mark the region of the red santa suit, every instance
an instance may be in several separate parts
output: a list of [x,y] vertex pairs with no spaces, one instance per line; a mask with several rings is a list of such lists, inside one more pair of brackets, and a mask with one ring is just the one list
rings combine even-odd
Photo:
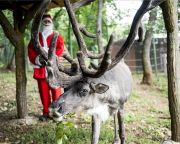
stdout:
[[[39,55],[35,50],[33,46],[33,44],[31,40],[28,46],[28,54],[30,62],[32,63],[34,67],[34,71],[33,78],[37,80],[38,84],[39,91],[41,99],[41,101],[43,105],[43,115],[48,115],[48,108],[51,102],[51,95],[53,101],[57,99],[61,94],[61,88],[54,89],[50,88],[46,80],[46,69],[44,66],[40,66],[39,61]],[[40,33],[39,36],[39,40],[41,45],[45,50],[47,53],[49,48],[51,40],[54,33],[53,31],[47,36],[43,35],[43,33]],[[64,41],[62,36],[60,35],[59,35],[56,42],[56,54],[58,57],[61,56],[64,50]]]

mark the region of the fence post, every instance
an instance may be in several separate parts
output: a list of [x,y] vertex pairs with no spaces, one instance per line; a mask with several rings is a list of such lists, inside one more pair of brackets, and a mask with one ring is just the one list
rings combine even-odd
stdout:
[[154,59],[155,71],[156,77],[157,75],[157,59],[156,48],[154,34],[153,37],[153,45]]
[[165,75],[167,75],[167,54],[162,54],[163,67],[163,72],[164,70]]

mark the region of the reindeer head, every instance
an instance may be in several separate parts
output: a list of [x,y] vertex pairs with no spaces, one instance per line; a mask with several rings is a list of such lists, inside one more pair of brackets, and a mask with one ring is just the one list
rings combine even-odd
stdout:
[[[103,105],[102,98],[103,94],[107,92],[109,88],[109,86],[105,84],[104,84],[93,80],[89,78],[87,79],[82,79],[74,83],[64,94],[60,96],[58,100],[52,103],[49,108],[50,112],[56,117],[62,116],[70,112],[80,112],[85,111],[91,113],[92,113],[93,109],[96,109],[96,111],[98,106],[99,108],[99,105]],[[95,81],[97,82],[96,84]]]

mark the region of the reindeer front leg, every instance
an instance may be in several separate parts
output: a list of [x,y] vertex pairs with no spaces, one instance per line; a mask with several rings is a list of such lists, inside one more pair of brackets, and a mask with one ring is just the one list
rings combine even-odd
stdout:
[[98,144],[100,132],[101,122],[101,120],[97,114],[94,114],[92,117],[92,133],[91,144]]
[[117,113],[115,113],[114,116],[114,139],[113,144],[120,144],[120,141],[118,131],[119,131],[117,117]]
[[119,135],[121,142],[121,144],[125,144],[125,133],[124,118],[124,105],[125,104],[121,105],[118,111],[118,115],[117,113],[118,117],[119,129]]

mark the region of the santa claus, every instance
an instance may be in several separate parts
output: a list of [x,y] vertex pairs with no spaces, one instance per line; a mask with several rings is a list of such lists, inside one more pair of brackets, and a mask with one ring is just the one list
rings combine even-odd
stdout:
[[[41,55],[39,55],[33,46],[32,40],[31,40],[28,46],[28,54],[30,62],[33,64],[34,69],[34,73],[33,78],[37,80],[40,96],[43,107],[43,113],[39,118],[40,121],[47,121],[47,120],[49,117],[49,113],[48,108],[51,102],[51,97],[53,102],[55,100],[61,95],[61,88],[58,88],[54,89],[50,88],[46,80],[46,77],[47,75],[45,66],[46,62]],[[48,14],[45,14],[42,19],[42,32],[39,33],[39,42],[47,53],[50,47],[50,43],[54,34],[53,27],[52,17]],[[58,35],[58,37],[56,41],[56,54],[59,58],[61,56],[64,50],[64,41],[62,36],[60,35]]]

